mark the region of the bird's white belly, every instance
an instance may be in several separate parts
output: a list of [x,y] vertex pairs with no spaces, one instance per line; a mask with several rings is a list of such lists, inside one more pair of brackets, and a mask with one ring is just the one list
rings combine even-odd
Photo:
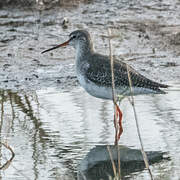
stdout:
[[98,98],[107,99],[112,99],[112,88],[101,86],[99,86],[89,80],[85,79],[83,75],[79,74],[78,78],[79,82],[81,85],[89,94]]
[[[98,98],[107,99],[112,99],[112,89],[111,87],[99,86],[97,85],[93,82],[87,79],[82,75],[84,74],[79,73],[78,75],[78,79],[81,85],[89,94]],[[130,88],[126,86],[127,87],[123,87],[115,89],[115,91],[116,95],[127,96],[132,95],[130,94],[136,95],[145,94],[154,94],[158,93],[154,90],[146,88],[140,87],[133,87],[132,89],[132,93],[131,93]]]

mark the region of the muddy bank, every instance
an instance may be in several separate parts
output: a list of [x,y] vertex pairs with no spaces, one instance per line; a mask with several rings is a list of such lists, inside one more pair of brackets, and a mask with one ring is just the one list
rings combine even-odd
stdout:
[[1,0],[0,2],[0,6],[1,8],[10,7],[18,7],[16,6],[20,7],[24,7],[35,6],[36,5],[36,1],[34,0]]
[[0,0],[0,8],[17,8],[34,9],[43,10],[51,8],[59,7],[76,6],[80,3],[88,3],[92,1],[93,0]]
[[[175,81],[180,78],[179,68],[180,36],[180,28],[179,11],[180,5],[179,1],[153,1],[149,2],[145,1],[137,2],[124,1],[121,3],[115,0],[113,1],[94,1],[86,3],[82,2],[78,3],[74,1],[63,7],[50,8],[45,10],[31,9],[22,10],[3,8],[0,12],[0,48],[1,52],[0,57],[0,87],[4,89],[39,89],[49,87],[56,87],[62,89],[76,87],[78,84],[74,69],[74,60],[75,52],[71,47],[63,48],[47,54],[40,54],[43,50],[48,48],[67,39],[66,35],[76,29],[87,29],[91,33],[96,51],[101,53],[108,54],[108,40],[103,36],[107,34],[107,27],[113,27],[113,32],[117,37],[113,39],[113,52],[115,56],[131,65],[141,73],[154,80],[165,83],[172,80]],[[65,16],[68,20],[66,28],[62,24]]]

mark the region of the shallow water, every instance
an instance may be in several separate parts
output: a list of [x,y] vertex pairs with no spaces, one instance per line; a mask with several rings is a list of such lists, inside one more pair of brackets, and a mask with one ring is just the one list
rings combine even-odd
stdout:
[[[148,1],[130,1],[126,0],[119,2],[118,0],[108,1],[92,0],[94,1],[80,0],[60,1],[45,1],[32,1],[35,7],[31,7],[25,3],[29,0],[14,3],[16,7],[6,6],[5,3],[0,3],[0,47],[1,52],[0,57],[0,109],[1,113],[0,134],[1,142],[6,142],[14,149],[15,157],[7,169],[0,171],[0,179],[57,179],[68,180],[77,179],[77,166],[90,150],[97,145],[114,144],[113,113],[112,102],[97,99],[88,95],[78,84],[74,69],[74,50],[70,48],[63,49],[42,55],[40,52],[66,40],[69,33],[76,29],[87,29],[91,34],[97,52],[108,54],[108,39],[103,37],[107,35],[107,28],[111,27],[117,38],[112,40],[113,54],[127,62],[141,73],[154,80],[161,82],[179,80],[180,76],[179,69],[180,36],[179,25],[179,10],[180,4],[178,0],[158,1],[154,0]],[[180,90],[179,83],[172,83],[174,87],[171,87],[166,95],[159,95],[137,96],[135,100],[140,127],[145,150],[167,152],[171,159],[151,166],[155,179],[180,180],[180,114],[179,101]],[[124,132],[119,143],[132,148],[140,149],[140,145],[137,135],[132,107],[126,98],[121,105],[123,113],[123,122]],[[11,156],[10,152],[0,144],[0,164],[3,165]],[[128,175],[127,179],[149,179],[148,174],[146,170]],[[65,16],[69,21],[66,28],[61,25]],[[45,2],[48,4],[41,5]]]
[[[7,170],[1,171],[1,177],[7,179],[76,179],[77,166],[93,146],[103,144],[113,144],[114,140],[113,113],[112,102],[97,99],[90,96],[81,88],[73,89],[70,91],[59,90],[54,88],[46,88],[48,89],[25,92],[16,92],[5,90],[1,90],[1,96],[0,100],[1,104],[1,142],[7,142],[14,149],[15,157]],[[141,133],[144,144],[145,150],[158,151],[167,152],[171,159],[170,161],[156,164],[151,167],[156,178],[165,177],[168,179],[180,179],[180,148],[180,109],[179,104],[180,86],[176,83],[168,90],[168,94],[162,95],[135,96],[135,103],[139,121]],[[124,132],[119,144],[138,149],[140,148],[132,108],[128,100],[125,98],[121,105],[124,117],[123,122]],[[148,174],[146,170],[129,176],[130,179],[148,179]],[[6,158],[9,159],[10,155],[4,147],[1,147],[1,165],[5,162]]]

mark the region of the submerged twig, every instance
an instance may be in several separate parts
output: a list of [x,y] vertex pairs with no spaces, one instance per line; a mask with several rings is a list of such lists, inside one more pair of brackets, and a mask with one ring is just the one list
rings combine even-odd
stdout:
[[1,143],[3,146],[9,150],[10,150],[10,151],[12,155],[10,159],[6,161],[7,162],[3,164],[0,168],[0,170],[6,170],[10,165],[11,164],[11,165],[17,172],[22,175],[25,179],[30,180],[30,178],[28,177],[14,166],[12,166],[14,165],[10,163],[12,163],[13,158],[14,160],[15,154],[12,148],[6,143]]
[[147,168],[151,178],[151,180],[154,180],[153,177],[151,170],[149,166],[148,159],[146,154],[144,150],[143,141],[142,143],[141,135],[140,131],[139,126],[137,115],[134,102],[133,91],[131,77],[129,72],[129,68],[127,64],[126,66],[127,66],[128,79],[129,81],[131,100],[130,102],[133,108],[134,114],[136,125],[138,136],[140,142],[142,155],[143,157],[146,168]]
[[0,168],[0,170],[4,170],[7,169],[15,156],[15,154],[12,149],[9,145],[5,143],[1,143],[3,146],[9,150],[10,150],[11,154],[12,155],[10,159],[5,162]]
[[32,180],[28,177],[18,169],[14,166],[12,165],[13,168],[26,179],[28,180]]

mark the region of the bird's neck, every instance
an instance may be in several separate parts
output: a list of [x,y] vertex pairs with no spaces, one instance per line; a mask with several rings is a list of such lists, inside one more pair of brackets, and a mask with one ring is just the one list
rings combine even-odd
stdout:
[[90,56],[94,51],[93,46],[91,42],[87,42],[89,43],[78,43],[75,48],[76,48],[76,60],[82,60],[80,61],[85,60],[86,60],[86,57]]

